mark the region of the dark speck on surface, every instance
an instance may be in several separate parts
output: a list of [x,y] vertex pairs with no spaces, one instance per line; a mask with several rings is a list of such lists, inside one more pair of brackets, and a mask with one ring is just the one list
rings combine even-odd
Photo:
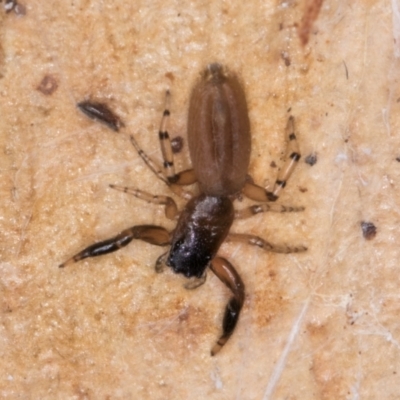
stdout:
[[317,155],[316,153],[313,153],[309,154],[309,155],[305,157],[305,163],[309,164],[311,166],[315,165],[317,162]]
[[376,236],[377,230],[376,226],[371,222],[367,222],[363,221],[362,223],[361,221],[361,226],[364,238],[368,240],[372,240]]

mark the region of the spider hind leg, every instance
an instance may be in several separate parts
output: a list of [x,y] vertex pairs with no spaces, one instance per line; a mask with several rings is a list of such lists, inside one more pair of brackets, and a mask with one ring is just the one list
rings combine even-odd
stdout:
[[66,266],[79,261],[85,258],[99,256],[116,251],[130,243],[134,239],[138,239],[154,245],[165,246],[170,244],[170,233],[165,228],[153,225],[139,225],[127,229],[121,232],[117,235],[111,238],[91,245],[86,248],[69,259],[65,262],[59,265],[60,269]]

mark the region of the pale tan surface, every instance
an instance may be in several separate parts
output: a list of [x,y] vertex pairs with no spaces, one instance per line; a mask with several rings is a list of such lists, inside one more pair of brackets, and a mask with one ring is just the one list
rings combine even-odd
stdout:
[[[398,247],[400,163],[399,107],[400,7],[397,1],[325,1],[306,48],[301,47],[294,24],[299,22],[305,7],[302,2],[253,0],[234,6],[222,1],[184,2],[166,1],[60,2],[56,7],[42,1],[28,1],[26,17],[0,14],[0,117],[2,210],[0,218],[0,398],[65,399],[399,399],[400,387],[400,288]],[[162,249],[138,242],[117,253],[58,270],[57,265],[88,244],[110,236],[131,224],[155,223],[172,229],[173,223],[164,219],[163,210],[108,188],[109,183],[127,184],[156,193],[166,193],[165,187],[147,170],[129,143],[126,132],[116,133],[85,118],[75,107],[77,101],[90,97],[109,102],[148,152],[158,158],[157,131],[166,87],[173,93],[171,133],[184,135],[189,91],[200,70],[210,61],[220,61],[241,74],[248,97],[253,136],[253,150],[250,172],[260,184],[274,179],[277,170],[269,165],[278,160],[284,147],[283,132],[289,106],[296,118],[302,155],[317,152],[318,162],[312,167],[301,161],[280,202],[308,207],[303,214],[260,216],[235,224],[234,231],[256,233],[269,240],[310,246],[306,255],[273,255],[245,246],[227,245],[220,251],[234,263],[246,284],[247,295],[243,313],[234,336],[219,355],[211,359],[209,352],[220,331],[222,313],[229,294],[211,273],[205,285],[191,293],[182,288],[183,279],[169,272],[157,277],[152,267]],[[364,240],[359,224],[362,220],[374,222],[378,230],[375,240]],[[45,75],[51,75],[59,85],[52,95],[36,90]],[[177,161],[181,168],[191,165],[185,150]],[[281,53],[288,54],[292,64],[286,68]]]

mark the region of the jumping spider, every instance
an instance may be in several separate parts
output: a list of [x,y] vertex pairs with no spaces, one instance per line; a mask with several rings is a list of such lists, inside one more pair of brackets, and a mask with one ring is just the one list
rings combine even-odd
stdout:
[[[294,117],[289,117],[286,128],[288,143],[285,163],[273,187],[264,188],[253,183],[247,174],[251,149],[250,125],[245,94],[238,77],[219,64],[213,63],[207,67],[192,91],[188,117],[188,142],[193,168],[177,173],[174,168],[173,153],[167,127],[170,114],[169,107],[169,91],[166,95],[166,104],[160,126],[159,139],[164,162],[162,169],[142,151],[134,137],[130,135],[130,140],[145,163],[175,194],[186,196],[181,185],[199,184],[199,195],[190,197],[185,207],[180,213],[175,202],[170,196],[156,196],[135,188],[109,185],[113,188],[133,195],[148,202],[164,206],[166,218],[177,220],[176,228],[170,232],[161,226],[149,225],[136,225],[121,232],[116,236],[88,247],[59,266],[63,267],[88,257],[98,256],[118,250],[136,239],[160,246],[169,246],[169,250],[158,258],[155,268],[158,273],[166,266],[171,267],[175,273],[180,273],[191,279],[185,287],[192,290],[204,283],[208,267],[232,292],[233,296],[227,304],[223,321],[223,333],[210,352],[214,356],[227,341],[235,329],[244,300],[245,290],[242,280],[231,263],[226,259],[217,255],[219,248],[225,240],[242,242],[260,247],[265,250],[280,253],[302,252],[307,248],[303,246],[292,247],[272,244],[257,236],[251,234],[229,233],[234,218],[247,218],[262,212],[294,212],[303,211],[304,207],[291,207],[268,203],[277,200],[279,192],[283,189],[300,157],[298,146],[294,130]],[[104,104],[92,102],[84,102],[77,105],[88,115],[106,124],[115,131],[124,125]],[[234,210],[233,201],[239,193],[262,203],[240,210]]]

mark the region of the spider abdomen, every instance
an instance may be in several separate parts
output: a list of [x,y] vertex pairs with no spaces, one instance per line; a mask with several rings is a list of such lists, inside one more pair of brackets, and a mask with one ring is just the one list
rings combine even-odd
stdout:
[[215,63],[209,65],[203,74],[201,79],[193,89],[189,108],[188,121],[188,144],[195,174],[202,192],[212,196],[227,196],[241,190],[245,183],[250,157],[251,147],[250,124],[245,94],[237,76],[225,70],[220,64]]

